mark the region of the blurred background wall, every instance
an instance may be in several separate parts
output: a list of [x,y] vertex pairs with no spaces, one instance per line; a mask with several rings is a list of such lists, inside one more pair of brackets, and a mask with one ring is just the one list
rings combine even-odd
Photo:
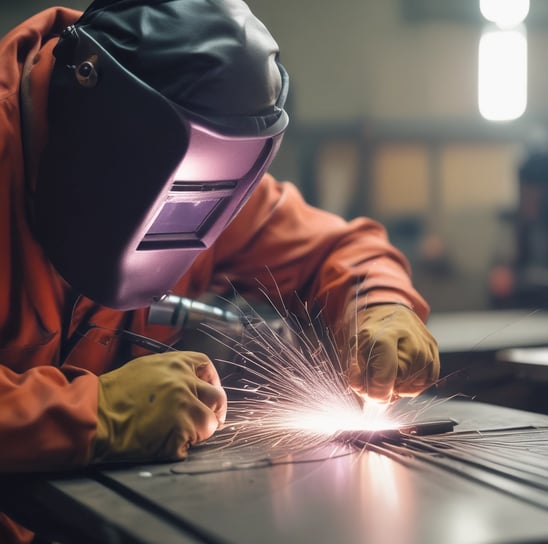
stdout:
[[[494,263],[513,257],[516,241],[512,218],[518,205],[517,165],[532,149],[545,146],[545,132],[548,119],[548,72],[544,64],[548,47],[548,1],[532,0],[526,23],[528,46],[528,103],[526,112],[518,121],[489,123],[479,115],[477,100],[478,45],[484,23],[476,0],[283,0],[249,0],[248,4],[270,30],[281,46],[281,60],[290,73],[291,87],[288,107],[292,123],[272,170],[278,178],[294,180],[311,203],[347,217],[366,214],[385,223],[394,243],[404,251],[413,265],[415,282],[435,310],[485,309],[491,305],[487,279]],[[46,0],[17,0],[1,5],[0,34],[38,10],[57,4]],[[79,0],[66,0],[63,5],[81,9],[89,3]]]

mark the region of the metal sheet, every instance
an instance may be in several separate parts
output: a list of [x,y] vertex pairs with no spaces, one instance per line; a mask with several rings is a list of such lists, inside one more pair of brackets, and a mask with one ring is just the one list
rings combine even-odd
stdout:
[[[160,515],[180,520],[219,541],[244,544],[297,543],[312,542],[319,544],[342,542],[346,544],[381,543],[453,543],[523,542],[548,538],[548,510],[459,472],[419,460],[411,464],[402,463],[382,453],[359,451],[343,445],[334,445],[264,462],[245,468],[225,470],[230,455],[224,452],[216,463],[207,457],[210,471],[192,471],[193,462],[199,466],[201,453],[195,452],[186,463],[189,471],[180,470],[180,465],[153,465],[131,469],[103,471],[100,477],[103,484],[124,489],[133,499],[158,510]],[[431,416],[457,418],[460,431],[503,428],[525,425],[548,425],[548,417],[472,402],[450,401],[433,408]],[[458,468],[459,462],[448,459],[449,467]],[[263,459],[268,459],[268,452],[263,452]]]

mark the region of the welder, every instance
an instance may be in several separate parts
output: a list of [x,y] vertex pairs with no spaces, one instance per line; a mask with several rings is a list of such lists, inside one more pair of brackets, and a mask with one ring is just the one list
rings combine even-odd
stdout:
[[[195,299],[207,292],[222,294],[234,289],[245,297],[256,294],[258,285],[276,287],[289,310],[298,313],[304,307],[319,307],[347,356],[349,385],[366,399],[386,402],[398,396],[415,395],[438,378],[439,361],[436,343],[425,326],[429,306],[413,287],[406,258],[391,245],[382,226],[368,217],[348,221],[305,204],[294,184],[275,180],[266,171],[278,149],[289,120],[284,108],[289,82],[274,38],[241,0],[95,0],[84,13],[55,7],[36,14],[6,35],[0,44],[0,468],[2,472],[65,469],[99,462],[184,459],[190,446],[210,437],[225,419],[227,399],[214,365],[204,353],[177,351],[153,354],[131,347],[116,331],[127,330],[166,342],[174,331],[147,322],[148,308],[167,292]],[[31,535],[2,516],[1,542],[30,540]]]

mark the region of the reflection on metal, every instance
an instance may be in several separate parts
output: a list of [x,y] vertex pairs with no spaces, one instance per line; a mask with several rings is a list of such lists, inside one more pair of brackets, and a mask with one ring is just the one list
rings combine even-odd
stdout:
[[392,443],[368,444],[367,448],[385,455],[412,468],[438,467],[488,486],[548,510],[548,427],[521,427],[504,429],[458,432],[435,437],[402,437],[399,444]]

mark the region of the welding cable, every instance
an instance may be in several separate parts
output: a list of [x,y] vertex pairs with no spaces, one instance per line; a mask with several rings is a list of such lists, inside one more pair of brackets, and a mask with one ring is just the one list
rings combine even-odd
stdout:
[[174,347],[149,337],[124,329],[108,329],[107,328],[93,323],[89,323],[88,329],[97,328],[106,329],[110,331],[113,334],[128,341],[133,344],[137,345],[154,353],[163,353],[169,351],[178,351]]

